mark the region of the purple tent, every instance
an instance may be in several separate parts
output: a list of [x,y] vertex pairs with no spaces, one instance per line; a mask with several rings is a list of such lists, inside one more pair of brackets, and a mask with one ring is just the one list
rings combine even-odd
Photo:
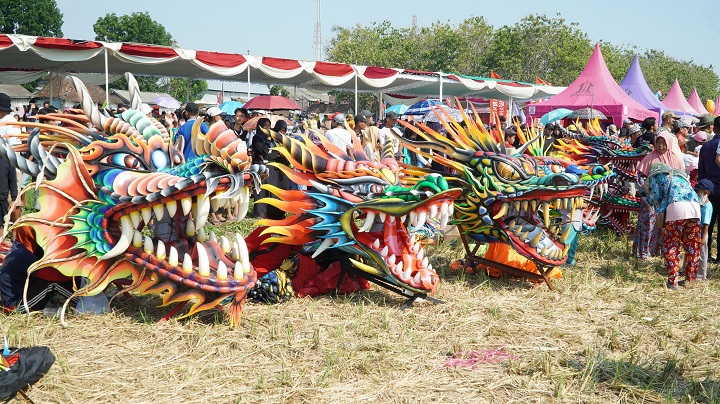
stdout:
[[659,117],[662,113],[668,109],[654,94],[647,84],[641,69],[638,56],[636,55],[628,71],[619,86],[633,99],[646,108],[657,113]]
[[702,102],[697,92],[696,88],[693,88],[692,92],[688,98],[688,102],[690,106],[694,109],[700,114],[707,114],[709,113],[705,107],[704,107]]
[[624,118],[628,117],[638,120],[658,116],[655,112],[649,110],[627,95],[614,80],[607,67],[598,44],[596,46],[585,68],[578,78],[563,91],[545,102],[528,106],[528,115],[535,117],[540,117],[553,110],[560,108],[565,108],[573,110],[588,107],[598,110],[613,120],[617,126],[621,126]]
[[677,78],[675,80],[662,103],[670,109],[681,111],[688,114],[695,115],[700,115],[687,101],[684,96],[680,87]]

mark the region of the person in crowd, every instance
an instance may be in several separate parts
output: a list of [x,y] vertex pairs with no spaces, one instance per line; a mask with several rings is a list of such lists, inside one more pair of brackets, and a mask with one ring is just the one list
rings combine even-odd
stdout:
[[[388,140],[393,142],[393,148],[395,154],[399,151],[399,143],[396,138],[389,134],[391,130],[393,130],[399,119],[399,115],[393,111],[388,111],[385,117],[384,123],[384,127],[378,131],[378,138],[383,146]],[[400,135],[401,134],[398,130],[397,134]]]
[[543,133],[544,147],[543,147],[545,155],[548,155],[554,151],[555,151],[554,144],[557,139],[555,135],[556,130],[556,125],[551,123],[546,125],[545,125],[543,129]]
[[617,125],[612,124],[607,127],[607,135],[612,137],[616,137],[618,134],[618,130],[616,126]]
[[371,131],[366,129],[363,135],[362,139],[362,143],[363,149],[369,160],[379,162],[381,158],[382,146],[378,137],[378,131]]
[[707,140],[707,133],[703,131],[698,131],[689,138],[686,144],[684,153],[689,154],[697,158],[699,155],[698,147],[702,146]]
[[[429,166],[430,162],[423,156],[401,145],[401,152],[402,152],[404,156],[404,162],[413,166],[424,168]],[[421,141],[421,140],[416,132],[410,128],[405,128],[403,135],[404,138],[413,141]]]
[[[680,251],[685,250],[685,275],[687,284],[695,280],[698,267],[698,261],[701,255],[700,210],[699,199],[683,170],[678,170],[661,163],[653,163],[650,169],[650,173],[644,187],[646,195],[645,201],[656,209],[660,218],[664,218],[664,223],[657,223],[660,228],[662,254],[665,261],[668,278],[666,287],[671,290],[676,290],[684,284],[678,278],[680,263]],[[667,131],[661,131],[656,142],[656,148],[668,148],[661,143],[667,136]],[[668,150],[663,152],[674,157],[674,153]]]
[[[640,209],[638,216],[638,222],[633,242],[633,247],[636,258],[643,261],[658,255],[659,239],[659,229],[655,227],[656,211],[644,198],[641,198]],[[684,163],[673,153],[668,151],[668,145],[670,144],[672,135],[665,131],[659,133],[655,141],[655,148],[653,152],[647,154],[637,166],[638,171],[646,177],[650,175],[650,168],[653,163],[662,163],[672,168],[684,170]]]
[[[252,137],[253,164],[265,164],[269,171],[269,175],[264,183],[270,184],[282,189],[289,189],[288,179],[281,170],[267,164],[273,162],[278,162],[287,164],[287,160],[276,150],[272,149],[277,145],[270,133],[271,121],[267,118],[260,118],[257,123],[257,128],[255,133]],[[256,203],[254,206],[254,213],[256,218],[265,218],[277,220],[281,219],[285,217],[285,212],[280,209],[268,204],[260,204]],[[262,198],[268,197],[272,197],[271,193],[265,190],[261,190],[253,196],[256,202]]]
[[619,137],[622,138],[629,137],[629,129],[633,126],[634,126],[633,122],[628,118],[623,119],[623,124],[618,133]]
[[[8,214],[10,201],[15,200],[18,194],[18,186],[16,170],[4,156],[0,160],[0,225],[4,224],[6,215]],[[0,123],[18,122],[12,113],[10,96],[4,93],[0,93]],[[0,137],[10,136],[7,141],[12,144],[14,138],[19,144],[19,139],[13,135],[21,135],[21,128],[14,126],[0,126]],[[19,218],[22,212],[19,208],[14,211],[10,220],[14,222]]]
[[661,123],[660,130],[664,130],[668,132],[673,133],[674,127],[674,123],[681,118],[673,111],[667,111],[662,114],[661,119]]
[[512,154],[515,150],[516,149],[515,145],[517,141],[517,134],[516,130],[512,127],[510,127],[505,130],[505,145],[507,152],[507,154]]
[[[714,136],[710,140],[706,141],[702,146],[699,153],[698,164],[698,180],[706,179],[710,180],[715,187],[708,198],[712,204],[713,210],[708,230],[707,244],[708,248],[708,262],[714,263],[720,256],[720,244],[719,242],[714,258],[711,249],[713,239],[713,235],[718,214],[720,211],[720,155],[719,151],[720,143],[720,136]],[[698,126],[702,125],[702,131],[708,130],[712,131],[716,135],[720,132],[720,117],[716,117],[711,123],[707,124],[707,115],[701,115]]]
[[214,124],[218,122],[222,122],[225,114],[218,107],[214,106],[209,108],[208,108],[206,112],[206,118],[208,125],[208,126],[212,126]]
[[706,142],[711,140],[713,138],[714,128],[716,126],[714,123],[714,117],[710,114],[704,114],[700,116],[696,126],[698,129],[698,133],[704,133]]
[[238,138],[244,141],[247,141],[248,133],[242,126],[247,122],[249,114],[246,108],[236,108],[234,111],[234,122],[230,128],[231,128]]
[[[197,156],[196,155],[192,148],[191,141],[192,128],[199,115],[199,107],[194,102],[189,102],[186,106],[184,112],[185,123],[178,129],[178,135],[184,137],[184,144],[183,153],[186,162],[187,161]],[[208,130],[208,126],[202,121],[200,129],[202,133],[206,133]]]
[[686,145],[688,141],[688,135],[689,127],[686,123],[681,120],[676,120],[673,127],[673,132],[677,140],[680,151],[683,153],[686,151]]
[[630,145],[632,145],[642,136],[642,132],[641,128],[636,125],[633,125],[632,127],[628,129],[628,140]]
[[344,152],[349,156],[353,157],[352,150],[352,136],[344,126],[346,118],[344,114],[340,113],[335,115],[332,120],[331,127],[332,128],[325,133],[326,138],[334,145]]
[[700,216],[701,237],[700,256],[698,264],[697,275],[696,280],[703,281],[707,279],[708,247],[707,245],[708,231],[709,226],[712,215],[713,206],[709,199],[709,195],[714,191],[714,185],[710,180],[704,179],[697,182],[694,189],[698,196],[701,211]]
[[636,138],[633,142],[632,147],[637,148],[644,144],[654,144],[657,130],[658,130],[657,122],[655,118],[651,117],[644,120],[641,125],[642,130],[642,134]]

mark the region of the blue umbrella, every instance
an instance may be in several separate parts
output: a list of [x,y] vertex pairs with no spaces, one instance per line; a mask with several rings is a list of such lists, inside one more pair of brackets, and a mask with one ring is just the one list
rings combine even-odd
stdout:
[[408,109],[408,106],[401,104],[395,104],[385,109],[386,113],[391,111],[397,113],[395,114],[401,115],[405,113]]
[[221,111],[229,115],[233,115],[236,108],[240,108],[244,105],[242,102],[236,101],[228,101],[223,103],[219,105],[219,107]]
[[418,102],[412,105],[405,111],[403,115],[424,115],[431,110],[430,106],[446,106],[438,100],[431,99],[427,99]]
[[539,121],[540,124],[547,125],[547,124],[564,118],[573,113],[573,111],[568,109],[563,108],[559,108],[549,112],[542,116]]

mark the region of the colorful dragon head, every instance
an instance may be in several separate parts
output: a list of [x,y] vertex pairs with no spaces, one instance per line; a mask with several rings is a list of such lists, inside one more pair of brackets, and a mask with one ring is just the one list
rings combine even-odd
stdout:
[[462,193],[459,188],[452,189],[441,175],[431,175],[400,164],[392,157],[392,143],[386,144],[381,162],[370,161],[361,148],[359,140],[353,134],[354,160],[319,134],[322,146],[315,145],[306,135],[298,139],[270,131],[278,145],[277,150],[284,155],[293,167],[275,163],[270,163],[283,171],[294,183],[307,186],[311,191],[285,191],[266,184],[262,186],[280,199],[269,198],[259,201],[274,205],[292,214],[283,220],[264,220],[259,224],[270,226],[265,232],[275,234],[266,241],[299,245],[311,242],[316,255],[332,247],[363,257],[364,261],[352,259],[352,263],[361,270],[380,277],[390,283],[408,291],[434,294],[439,282],[439,277],[430,264],[424,250],[412,232],[424,226],[428,219],[438,218],[443,228],[453,216],[453,201]]
[[[163,294],[163,305],[194,300],[193,305],[184,317],[229,301],[226,309],[232,324],[238,323],[246,291],[255,284],[256,275],[249,261],[244,239],[238,234],[231,241],[206,235],[204,228],[209,212],[239,202],[242,212],[246,212],[249,201],[249,185],[259,181],[266,168],[250,165],[245,144],[221,124],[212,125],[206,134],[200,133],[198,120],[194,127],[192,148],[199,157],[186,161],[162,125],[137,110],[128,110],[119,117],[105,117],[95,108],[82,82],[73,77],[72,82],[81,97],[84,115],[55,114],[46,118],[63,122],[65,127],[43,124],[22,124],[35,128],[20,147],[11,148],[5,139],[0,139],[0,152],[16,166],[37,178],[35,189],[41,210],[21,217],[13,226],[22,242],[40,258],[29,271],[54,268],[65,276],[82,276],[88,279],[87,286],[76,291],[75,295],[93,295],[101,292],[113,281],[130,276],[132,283],[125,291]],[[34,162],[23,157],[20,152],[32,153]],[[134,94],[134,78],[127,76]],[[89,121],[95,129],[86,128]]]
[[[516,251],[541,266],[556,266],[564,263],[567,258],[570,236],[581,229],[583,200],[586,189],[581,183],[578,175],[566,171],[564,166],[523,154],[532,142],[528,143],[513,156],[508,155],[503,142],[487,131],[477,115],[472,119],[463,112],[464,122],[458,123],[451,120],[443,110],[435,110],[436,114],[448,133],[449,138],[422,124],[413,125],[402,123],[427,140],[419,142],[399,139],[409,148],[455,170],[458,174],[451,182],[459,182],[466,192],[455,204],[455,221],[468,236],[480,241],[499,241],[511,244]],[[427,149],[437,152],[431,156]]]
[[585,130],[578,124],[578,133],[566,132],[567,137],[558,141],[555,146],[560,156],[571,159],[580,165],[600,164],[609,167],[616,175],[608,179],[600,189],[599,193],[595,192],[590,196],[589,201],[591,208],[598,212],[597,219],[598,224],[607,224],[622,233],[634,232],[633,228],[627,224],[630,212],[639,210],[639,198],[635,196],[632,188],[640,181],[642,174],[636,169],[637,165],[653,148],[648,145],[643,145],[635,149],[625,141],[605,134],[597,128],[597,123],[590,122]]

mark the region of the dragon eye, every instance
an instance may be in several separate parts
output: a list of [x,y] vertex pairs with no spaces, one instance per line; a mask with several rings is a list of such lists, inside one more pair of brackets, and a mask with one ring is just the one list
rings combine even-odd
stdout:
[[499,176],[508,181],[521,181],[522,177],[517,169],[513,166],[507,163],[499,161],[496,161],[494,165],[494,170]]
[[138,158],[131,154],[127,153],[115,153],[105,158],[105,163],[118,167],[133,169],[138,169],[143,166]]
[[157,169],[163,169],[167,167],[168,162],[168,158],[162,150],[158,149],[154,151],[153,151],[151,155],[151,158],[153,163]]

